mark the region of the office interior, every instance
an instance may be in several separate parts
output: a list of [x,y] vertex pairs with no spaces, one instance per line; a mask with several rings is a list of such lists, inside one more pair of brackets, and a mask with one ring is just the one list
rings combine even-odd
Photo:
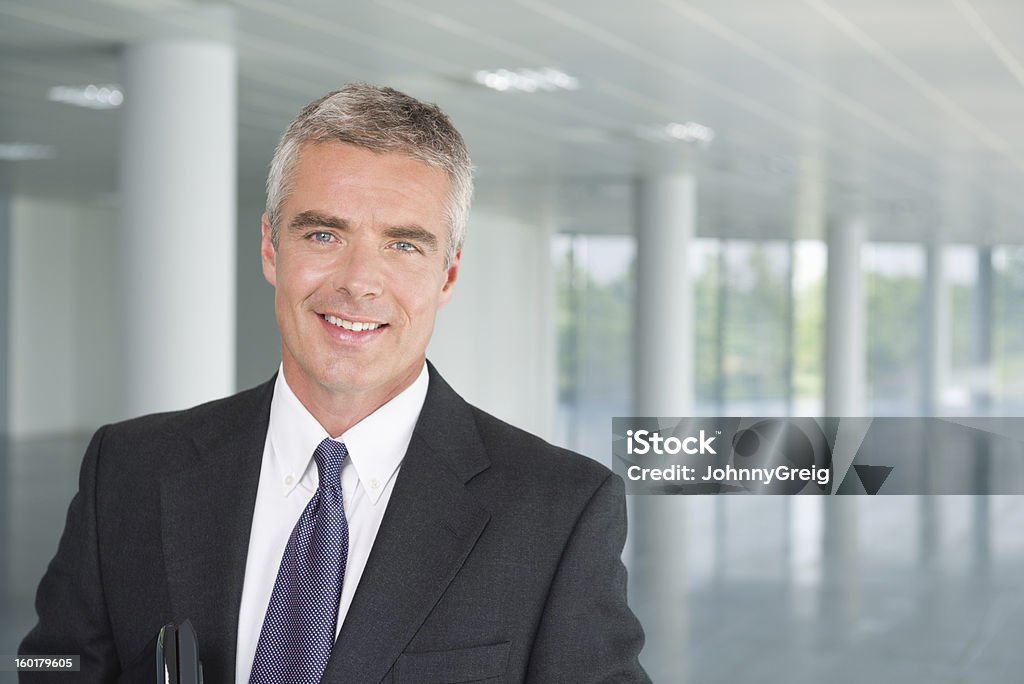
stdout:
[[[144,413],[185,407],[263,382],[277,370],[279,347],[270,288],[260,272],[259,243],[267,164],[281,131],[304,104],[352,79],[389,85],[444,107],[467,138],[478,186],[454,300],[440,314],[427,356],[467,401],[547,439],[611,465],[611,416],[1019,416],[1024,402],[1024,5],[1014,0],[638,0],[378,1],[343,4],[322,0],[7,0],[0,4],[0,608],[0,654],[12,654],[33,620],[32,596],[60,535],[85,444],[97,426]],[[642,660],[655,682],[1006,682],[1019,680],[1024,658],[1017,643],[1024,623],[1024,503],[1019,496],[636,497],[630,499],[631,533],[623,556],[630,572],[630,600],[648,632]]]

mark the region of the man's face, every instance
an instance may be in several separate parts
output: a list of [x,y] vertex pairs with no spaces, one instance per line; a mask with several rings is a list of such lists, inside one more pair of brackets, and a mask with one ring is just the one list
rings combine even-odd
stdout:
[[450,183],[445,172],[396,153],[379,154],[343,143],[304,144],[292,176],[292,191],[282,205],[278,247],[272,245],[267,217],[263,216],[262,258],[265,277],[276,288],[275,309],[282,340],[283,365],[288,382],[299,397],[320,396],[378,399],[382,404],[410,384],[420,372],[438,309],[450,299],[458,271],[459,255],[447,270],[444,263],[448,232],[444,211]]

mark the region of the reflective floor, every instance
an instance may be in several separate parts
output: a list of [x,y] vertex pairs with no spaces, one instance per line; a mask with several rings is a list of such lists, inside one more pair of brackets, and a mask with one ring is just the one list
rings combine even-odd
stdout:
[[[631,598],[650,635],[644,662],[657,682],[1016,682],[1024,671],[1024,650],[1019,647],[1024,628],[1024,497],[863,497],[642,497],[634,499]],[[645,537],[644,528],[661,530]]]
[[[1024,497],[647,497],[631,500],[631,537],[626,551],[631,565],[631,599],[649,634],[643,660],[655,682],[873,682],[1016,682],[1024,669]],[[21,637],[33,622],[32,600],[36,584],[56,547],[67,505],[76,488],[77,468],[89,435],[4,443],[0,457],[0,617],[0,654],[13,654]],[[0,684],[16,681],[12,673],[0,673]]]

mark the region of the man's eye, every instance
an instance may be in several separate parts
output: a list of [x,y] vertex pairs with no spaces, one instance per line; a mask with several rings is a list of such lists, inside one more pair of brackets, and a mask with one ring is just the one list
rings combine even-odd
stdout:
[[311,233],[309,237],[315,242],[320,243],[327,243],[331,241],[332,237],[331,233],[320,231]]
[[394,248],[399,251],[404,252],[414,252],[418,251],[417,247],[411,243],[402,241],[398,241],[393,244]]

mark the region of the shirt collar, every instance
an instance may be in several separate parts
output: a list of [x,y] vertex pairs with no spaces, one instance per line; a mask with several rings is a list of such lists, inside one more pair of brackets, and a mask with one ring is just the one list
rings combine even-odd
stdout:
[[429,375],[425,363],[418,377],[409,387],[344,433],[341,438],[348,448],[351,462],[367,495],[375,504],[389,481],[396,473],[407,450],[427,393]]
[[[390,479],[394,477],[407,449],[426,396],[429,376],[425,363],[421,372],[411,385],[336,439],[345,443],[349,453],[349,459],[367,496],[376,503]],[[314,490],[317,485],[313,453],[322,440],[330,436],[293,393],[285,378],[282,364],[279,370],[272,399],[268,432],[272,447],[270,469],[284,496],[288,495],[303,481]],[[307,470],[312,470],[312,480],[307,474]]]

